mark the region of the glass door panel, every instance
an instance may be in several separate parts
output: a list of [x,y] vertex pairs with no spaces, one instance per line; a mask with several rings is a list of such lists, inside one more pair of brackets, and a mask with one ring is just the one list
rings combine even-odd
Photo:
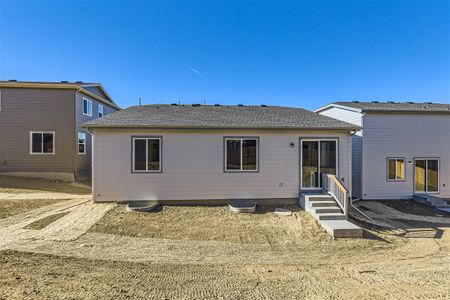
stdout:
[[318,164],[318,155],[319,141],[302,141],[302,188],[318,188],[319,186],[318,173],[319,175]]
[[426,177],[426,161],[424,160],[416,160],[415,163],[415,191],[418,192],[423,192],[425,191]]
[[434,159],[431,159],[427,161],[427,192],[438,192],[438,160]]

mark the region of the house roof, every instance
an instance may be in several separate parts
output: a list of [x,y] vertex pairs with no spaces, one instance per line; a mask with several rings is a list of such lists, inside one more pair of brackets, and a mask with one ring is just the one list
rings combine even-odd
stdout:
[[[75,82],[62,81],[58,82],[29,81],[19,81],[15,80],[1,81],[0,79],[0,88],[44,88],[67,89],[72,89],[77,90],[94,98],[111,106],[115,108],[120,109],[117,105],[109,95],[100,83],[88,83],[79,81]],[[100,89],[101,94],[94,93],[90,90],[92,87]],[[100,95],[104,93],[104,97]]]
[[450,105],[448,104],[425,102],[421,103],[417,102],[381,102],[377,101],[367,102],[351,101],[353,102],[335,102],[330,104],[315,111],[317,112],[321,111],[331,106],[341,106],[352,108],[362,112],[383,112],[417,112],[450,113]]
[[155,105],[135,106],[131,107],[83,124],[84,128],[107,128],[111,127],[122,128],[236,128],[281,129],[338,129],[355,130],[360,128],[358,126],[341,121],[312,112],[301,108],[296,108],[273,106],[243,106],[201,105],[153,104]]

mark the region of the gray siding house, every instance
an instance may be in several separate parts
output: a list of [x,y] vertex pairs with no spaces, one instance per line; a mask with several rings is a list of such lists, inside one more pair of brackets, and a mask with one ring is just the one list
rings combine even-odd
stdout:
[[231,199],[240,199],[277,202],[298,202],[300,192],[321,191],[321,173],[334,174],[351,191],[351,133],[361,127],[297,108],[267,106],[175,105],[156,105],[134,106],[82,125],[93,133],[93,201],[121,201],[158,200],[164,202],[188,202],[218,204]]
[[0,81],[0,174],[74,180],[76,176],[86,175],[91,170],[91,135],[80,127],[82,123],[111,113],[119,109],[100,84],[96,83],[42,82],[20,82],[14,81]]
[[340,102],[332,103],[316,110],[317,113],[362,126],[362,130],[353,136],[353,196],[366,200],[377,199],[411,199],[414,194],[431,194],[445,198],[450,197],[450,104],[423,103],[365,102]]

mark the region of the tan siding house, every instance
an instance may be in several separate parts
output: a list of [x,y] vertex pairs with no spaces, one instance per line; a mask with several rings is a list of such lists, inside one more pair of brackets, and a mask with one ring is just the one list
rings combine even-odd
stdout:
[[164,202],[180,201],[185,202],[220,203],[232,199],[284,202],[297,202],[301,191],[320,191],[320,166],[337,175],[347,188],[351,190],[351,132],[359,127],[300,109],[276,107],[188,106],[165,105],[150,105],[141,107],[132,107],[83,125],[93,132],[93,201],[121,201],[158,200]]
[[[98,104],[103,105],[105,115],[117,110],[116,104],[109,98],[103,98],[83,88],[83,83],[55,83],[33,82],[0,81],[0,174],[26,176],[54,178],[69,180],[74,180],[76,176],[90,170],[91,163],[90,154],[91,141],[90,135],[80,127],[81,123],[98,117]],[[78,132],[86,135],[86,154],[78,154]],[[83,97],[92,101],[93,115],[89,117],[83,115]],[[101,85],[96,84],[99,94],[102,89]]]

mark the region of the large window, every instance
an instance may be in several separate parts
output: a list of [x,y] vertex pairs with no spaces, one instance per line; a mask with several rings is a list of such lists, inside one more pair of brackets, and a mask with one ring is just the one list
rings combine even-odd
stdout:
[[133,137],[133,172],[161,172],[161,138],[157,137]]
[[415,192],[433,193],[439,192],[439,159],[435,158],[416,158],[415,161],[414,173],[415,179]]
[[104,114],[104,109],[103,105],[99,104],[98,105],[98,116],[99,118],[103,116]]
[[388,158],[387,161],[387,177],[388,181],[401,181],[405,180],[405,159],[403,158]]
[[258,171],[258,138],[253,138],[250,137],[246,138],[225,138],[225,171],[236,172],[254,172]]
[[337,140],[312,140],[306,139],[301,141],[301,159],[302,163],[301,170],[301,174],[302,188],[307,189],[316,189],[321,187],[321,174],[330,174],[337,175]]
[[54,144],[54,139],[55,133],[53,132],[30,132],[30,154],[53,154],[55,153]]
[[86,154],[86,133],[83,133],[79,132],[78,135],[78,154]]
[[83,114],[87,116],[92,116],[92,101],[88,99],[84,98],[83,99]]

